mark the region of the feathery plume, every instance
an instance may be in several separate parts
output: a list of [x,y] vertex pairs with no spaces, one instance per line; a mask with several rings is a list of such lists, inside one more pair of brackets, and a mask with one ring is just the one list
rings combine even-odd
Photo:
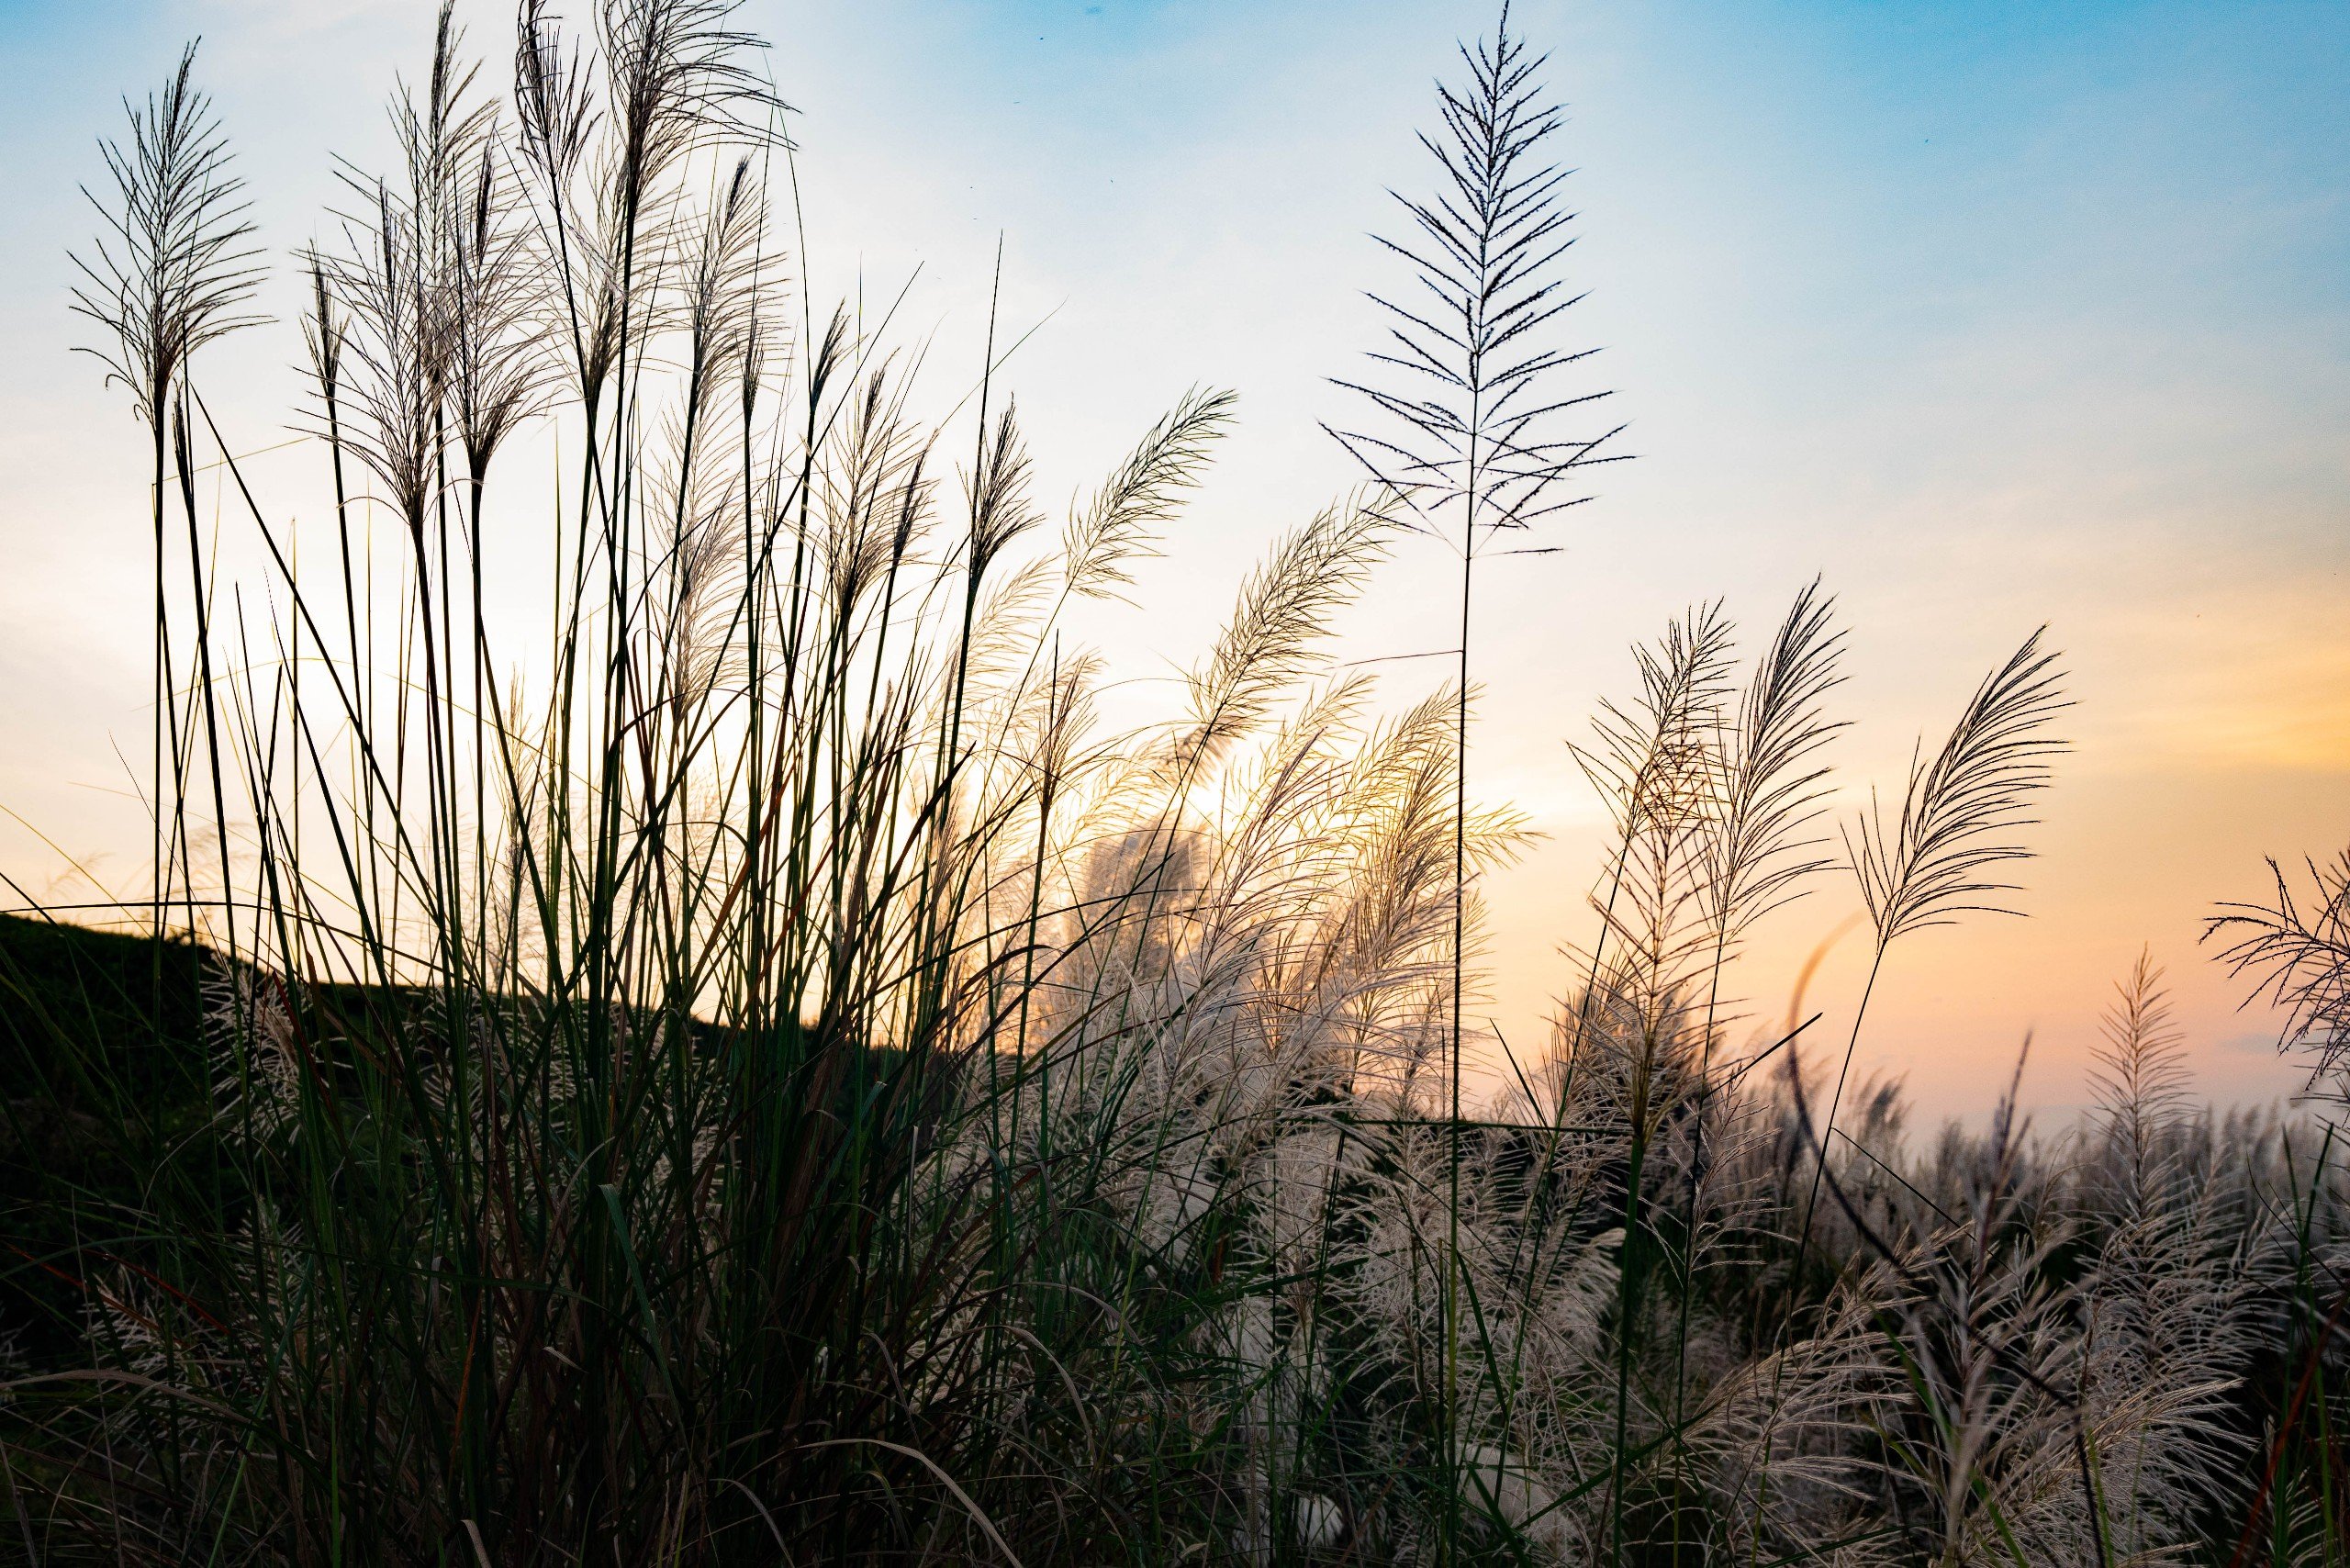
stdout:
[[115,186],[114,205],[85,190],[109,229],[88,256],[72,256],[84,281],[73,288],[74,309],[105,329],[113,340],[109,347],[86,347],[132,395],[139,418],[160,430],[170,398],[191,356],[205,344],[264,319],[245,309],[261,279],[241,180],[229,172],[231,155],[209,98],[193,84],[196,44],[188,44],[168,84],[141,107],[123,105],[129,122],[129,142],[102,141],[101,151]]
[[2044,629],[2036,632],[1976,689],[1943,745],[1930,761],[1914,761],[1897,821],[1891,824],[1874,808],[1845,833],[1849,856],[1881,949],[1907,932],[1951,922],[1963,913],[2009,913],[1998,896],[2014,890],[2013,885],[1984,879],[1998,868],[2030,858],[2032,851],[2005,835],[2031,823],[2030,801],[2051,778],[2051,761],[2069,748],[2047,728],[2065,707],[2056,655],[2041,648]]
[[1067,592],[1083,597],[1108,598],[1131,582],[1125,563],[1152,553],[1156,530],[1174,519],[1182,494],[1199,484],[1212,443],[1228,428],[1237,397],[1229,391],[1193,389],[1154,426],[1080,512],[1074,514],[1065,529],[1061,552]]

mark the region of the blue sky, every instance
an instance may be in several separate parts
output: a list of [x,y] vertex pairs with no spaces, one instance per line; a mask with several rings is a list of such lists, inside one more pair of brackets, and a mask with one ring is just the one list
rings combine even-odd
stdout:
[[[2350,5],[1541,3],[1513,14],[1550,51],[1580,226],[1573,327],[1639,454],[1556,533],[1563,552],[1491,583],[1479,668],[1491,687],[1478,766],[1553,835],[1494,889],[1498,1013],[1530,1029],[1589,874],[1593,812],[1560,746],[1629,669],[1621,647],[1691,600],[1720,595],[1757,623],[1822,570],[1853,623],[1850,781],[1896,778],[1916,730],[1943,722],[1981,669],[2044,620],[2076,669],[2078,752],[2049,809],[2031,921],[1935,935],[1895,978],[1879,1038],[1931,1106],[1975,1107],[2024,1030],[2041,1032],[2040,1096],[2068,1100],[2105,983],[2148,941],[2177,976],[2214,1092],[2268,1093],[2284,1081],[2192,944],[2211,901],[2257,891],[2260,854],[2328,853],[2350,823]],[[972,361],[995,244],[1003,236],[1007,315],[1045,325],[1013,365],[1048,492],[1085,484],[1153,414],[1195,381],[1237,387],[1245,426],[1158,577],[1147,622],[1104,633],[1144,677],[1187,662],[1261,541],[1347,478],[1318,423],[1348,411],[1336,389],[1375,330],[1360,291],[1388,280],[1366,235],[1426,174],[1410,140],[1453,39],[1490,25],[1489,6],[1378,0],[753,3],[744,10],[796,108],[817,291],[893,290],[919,265],[908,316],[942,367]],[[89,230],[75,185],[98,173],[94,142],[200,32],[202,73],[243,153],[265,241],[284,251],[322,231],[334,151],[365,163],[383,150],[382,99],[430,47],[428,0],[206,0],[39,6],[0,0],[0,146],[12,196],[0,214],[0,328],[15,374],[0,381],[0,801],[77,851],[101,851],[127,831],[108,737],[143,733],[136,436],[64,315],[65,249]],[[282,328],[224,347],[206,381],[254,449],[284,439],[297,341]],[[1441,643],[1407,558],[1348,628],[1365,657]],[[1806,951],[1850,906],[1840,888],[1790,915],[1764,957]],[[463,6],[494,77],[508,49],[505,6]],[[0,825],[0,865],[31,874],[46,850]]]

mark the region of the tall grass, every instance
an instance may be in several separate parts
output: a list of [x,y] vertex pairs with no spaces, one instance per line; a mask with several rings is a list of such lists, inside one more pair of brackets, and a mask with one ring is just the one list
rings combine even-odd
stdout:
[[[1063,520],[1043,506],[996,350],[957,380],[859,309],[811,299],[779,241],[784,114],[720,0],[607,0],[582,39],[533,0],[519,15],[511,103],[487,95],[444,6],[429,67],[394,104],[397,167],[347,171],[353,217],[303,258],[317,489],[335,550],[305,559],[210,418],[191,355],[237,321],[251,282],[224,151],[183,70],[118,158],[125,242],[89,298],[155,438],[157,540],[174,500],[204,560],[189,473],[218,454],[261,575],[158,594],[157,864],[139,1043],[6,967],[29,1097],[10,1105],[19,1296],[49,1307],[5,1391],[8,1529],[38,1562],[2343,1562],[2342,1151],[2318,1125],[2192,1109],[2152,965],[2124,982],[2089,1122],[2036,1137],[2016,1114],[1913,1148],[1892,1086],[1848,1081],[1852,1055],[1747,1020],[1737,960],[1755,924],[1826,876],[1856,876],[1883,961],[1930,925],[1993,904],[2057,745],[2058,674],[2036,635],[1994,670],[1886,814],[1830,833],[1826,765],[1843,648],[1832,599],[1807,588],[1744,666],[1719,605],[1669,626],[1578,754],[1616,815],[1576,984],[1547,1047],[1481,1105],[1463,1058],[1482,871],[1517,852],[1527,824],[1469,788],[1472,567],[1602,450],[1550,430],[1564,232],[1538,151],[1558,124],[1515,37],[1465,50],[1408,260],[1443,309],[1404,310],[1389,365],[1441,389],[1369,394],[1404,432],[1349,438],[1371,478],[1277,539],[1159,720],[1113,729],[1073,606],[1122,596],[1203,476],[1236,409],[1227,392],[1184,391]],[[1441,524],[1461,561],[1455,680],[1393,702],[1326,654],[1335,619],[1407,532]],[[2340,899],[2232,913],[2235,959],[2281,986],[2324,1071],[2339,1070]],[[485,543],[543,528],[544,622],[493,614]],[[118,1144],[120,1182],[32,1170],[31,1115]],[[551,492],[501,459],[518,431],[551,429],[567,468]],[[171,1011],[203,973],[196,1038]]]

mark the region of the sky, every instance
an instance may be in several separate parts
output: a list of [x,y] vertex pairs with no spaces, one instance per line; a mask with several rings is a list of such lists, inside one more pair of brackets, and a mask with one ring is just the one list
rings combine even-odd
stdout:
[[[2197,935],[2215,904],[2264,891],[2264,858],[2332,855],[2350,835],[2350,7],[2338,4],[1841,4],[1829,0],[1519,0],[1513,19],[1548,54],[1577,231],[1565,331],[1635,460],[1600,471],[1591,503],[1545,525],[1549,554],[1486,571],[1472,658],[1486,695],[1471,761],[1479,793],[1517,802],[1547,836],[1490,886],[1493,1017],[1521,1046],[1574,973],[1561,946],[1588,939],[1603,813],[1568,756],[1600,698],[1628,691],[1631,642],[1717,597],[1758,643],[1801,584],[1822,574],[1851,634],[1836,763],[1841,812],[1899,783],[1917,735],[1944,729],[1981,674],[2043,622],[2071,671],[2070,754],[2044,803],[2017,918],[1925,933],[1896,949],[1870,1012],[1857,1069],[1902,1076],[1923,1116],[1982,1114],[2031,1039],[2025,1098],[2053,1116],[2079,1103],[2099,1010],[2143,946],[2167,968],[2202,1092],[2229,1103],[2273,1099],[2299,1081]],[[998,242],[1005,320],[1035,330],[1010,366],[1048,496],[1085,487],[1189,386],[1237,389],[1241,428],[1144,588],[1151,613],[1104,633],[1113,656],[1145,686],[1192,662],[1250,561],[1350,475],[1321,425],[1352,414],[1341,388],[1379,330],[1363,292],[1395,281],[1372,240],[1429,174],[1413,141],[1455,39],[1490,28],[1492,6],[1443,0],[749,0],[793,123],[816,294],[895,295],[937,366],[976,363]],[[280,254],[331,230],[334,156],[381,161],[386,95],[430,55],[430,0],[0,0],[0,336],[10,369],[0,386],[0,868],[39,892],[70,856],[104,868],[144,858],[121,761],[146,735],[145,505],[139,432],[66,310],[70,248],[89,235],[97,140],[201,34],[200,73],[237,144],[263,240]],[[1840,1043],[1860,987],[1850,879],[1829,879],[1760,935],[1742,982],[1757,1030],[1782,1015],[1804,958],[1831,943],[1803,1002]],[[287,431],[299,338],[284,324],[223,344],[202,373],[232,438],[295,512],[319,494]],[[1440,552],[1413,544],[1348,621],[1343,657],[1380,658],[1448,646]],[[460,7],[493,77],[508,59],[509,8]],[[1386,689],[1400,701],[1435,667],[1397,661]]]

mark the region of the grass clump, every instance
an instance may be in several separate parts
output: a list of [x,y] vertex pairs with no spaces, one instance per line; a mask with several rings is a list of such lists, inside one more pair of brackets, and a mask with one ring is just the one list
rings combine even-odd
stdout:
[[[2036,635],[1990,675],[1887,812],[1830,834],[1824,764],[1842,648],[1830,598],[1807,588],[1745,666],[1718,606],[1671,625],[1578,755],[1616,813],[1591,941],[1550,1044],[1483,1104],[1464,1067],[1481,874],[1523,845],[1525,823],[1471,793],[1472,597],[1477,559],[1554,513],[1612,432],[1565,432],[1561,216],[1536,58],[1505,34],[1464,54],[1404,263],[1432,290],[1361,387],[1384,432],[1345,437],[1369,480],[1274,542],[1167,714],[1113,730],[1071,607],[1122,595],[1201,479],[1235,410],[1228,393],[1185,392],[1055,530],[995,356],[943,418],[886,325],[807,297],[773,234],[782,111],[720,0],[609,0],[579,39],[534,0],[519,14],[511,103],[490,101],[444,6],[423,87],[396,101],[397,168],[348,172],[353,217],[301,260],[331,561],[305,567],[219,440],[189,356],[234,324],[251,283],[227,154],[183,68],[117,159],[119,234],[84,299],[156,443],[157,851],[143,938],[6,924],[12,1360],[0,1438],[16,1540],[43,1562],[2342,1562],[2341,1155],[2327,1129],[2188,1106],[2153,968],[2125,983],[2091,1121],[2037,1139],[2008,1106],[1986,1134],[1911,1146],[1897,1095],[1791,1029],[1754,1038],[1734,995],[1737,958],[1754,924],[1826,875],[1855,874],[1882,964],[1930,925],[1998,903],[2058,744],[2059,671]],[[1461,641],[1452,681],[1395,707],[1325,653],[1334,619],[1408,531],[1458,543]],[[2280,986],[2325,1070],[2338,1066],[2339,888],[2326,907],[2233,912],[2234,958]],[[187,486],[201,438],[226,464],[274,612],[212,573]],[[545,518],[546,617],[519,629],[486,608],[484,536]],[[517,431],[550,425],[569,464],[548,508],[500,460]],[[187,557],[166,546],[174,461]]]

